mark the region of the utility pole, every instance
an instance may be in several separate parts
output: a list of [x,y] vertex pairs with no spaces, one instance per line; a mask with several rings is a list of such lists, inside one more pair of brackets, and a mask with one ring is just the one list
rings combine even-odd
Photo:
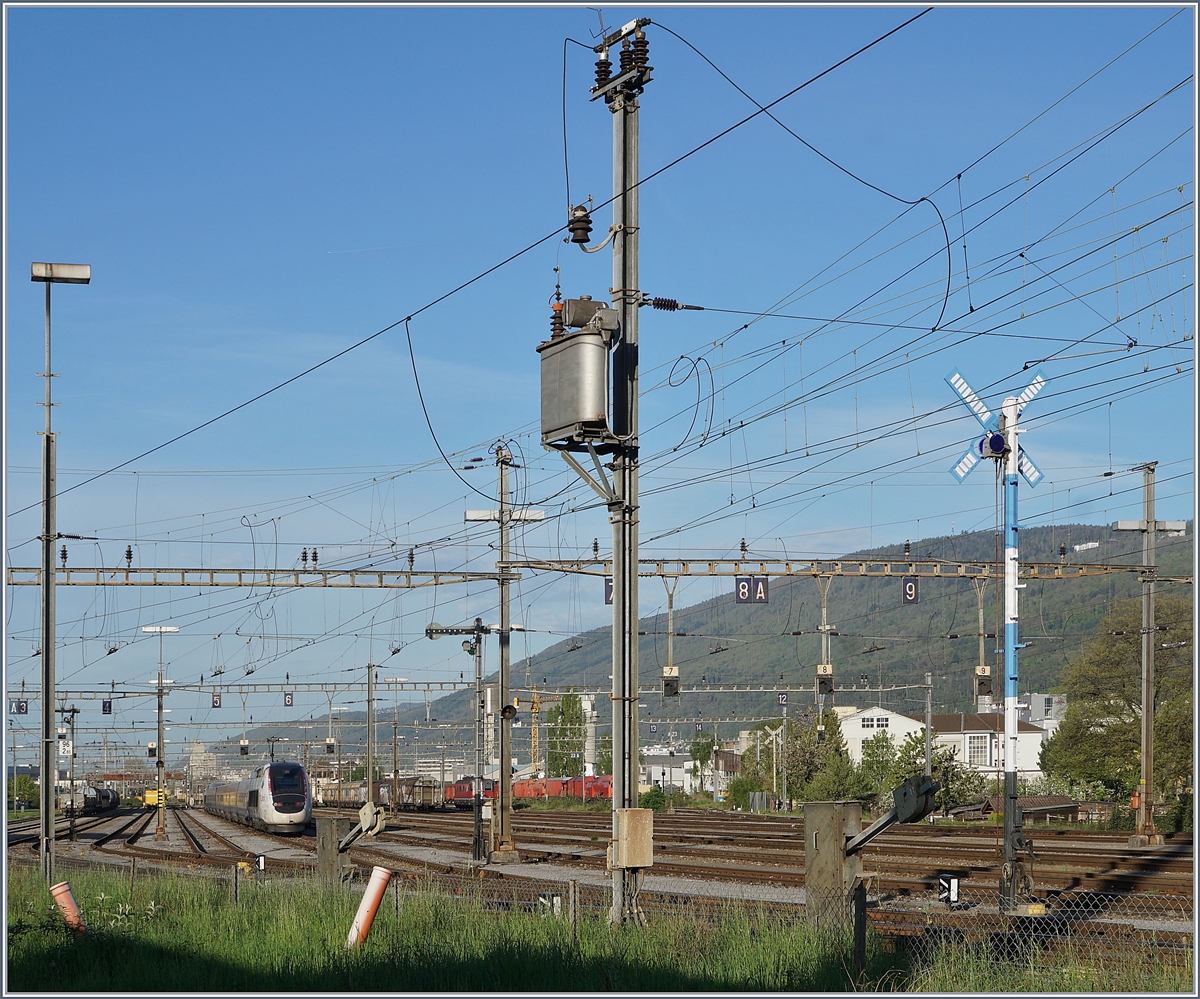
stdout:
[[668,617],[667,665],[662,672],[662,695],[660,699],[660,706],[664,696],[678,696],[680,687],[678,668],[674,665],[673,650],[673,639],[675,634],[674,619],[674,596],[679,580],[679,576],[662,576],[662,580],[667,595]]
[[[645,920],[636,900],[641,870],[652,856],[651,826],[638,804],[638,520],[639,516],[638,311],[643,304],[656,304],[639,290],[639,96],[651,78],[644,27],[650,20],[640,17],[609,33],[593,49],[598,56],[591,100],[603,99],[613,116],[613,174],[612,223],[608,237],[593,252],[612,242],[612,306],[586,298],[554,301],[550,340],[540,345],[542,381],[542,444],[558,451],[582,479],[604,499],[613,529],[612,586],[613,823],[610,856],[613,887],[610,922]],[[589,207],[577,204],[569,209],[570,242],[587,244],[592,226]],[[588,452],[594,467],[595,479],[571,453]],[[620,45],[619,66],[614,76],[608,51]],[[601,463],[600,453],[612,456],[609,463]],[[606,378],[611,368],[611,393]],[[612,471],[611,485],[604,469]],[[566,335],[565,327],[579,330]]]
[[816,576],[815,579],[821,596],[821,622],[817,629],[821,635],[821,659],[817,668],[818,676],[814,688],[818,730],[823,731],[822,721],[824,696],[821,692],[822,677],[826,677],[831,691],[833,682],[830,655],[830,637],[836,627],[828,623],[827,602],[828,593],[833,576]]
[[[511,787],[512,719],[516,713],[510,702],[510,645],[511,637],[510,598],[508,572],[506,564],[499,572],[499,635],[498,696],[500,707],[499,758],[498,777],[493,824],[497,856],[492,859],[505,862],[520,862],[512,838],[511,821],[512,791]],[[499,471],[498,511],[501,563],[507,563],[509,557],[510,495],[509,477],[512,458],[507,448],[499,445],[496,450],[496,460]]]
[[1149,462],[1132,469],[1143,471],[1143,519],[1139,521],[1118,521],[1111,526],[1114,531],[1137,531],[1142,533],[1142,564],[1148,568],[1142,577],[1141,678],[1141,773],[1135,834],[1128,840],[1131,846],[1161,845],[1165,840],[1157,830],[1153,815],[1153,765],[1156,680],[1155,675],[1155,639],[1157,631],[1155,611],[1156,553],[1156,531],[1185,530],[1186,522],[1160,522],[1155,519],[1155,471],[1157,462]]
[[932,755],[931,750],[932,728],[932,674],[928,672],[925,675],[925,695],[924,742],[925,762],[924,773],[926,777],[932,777]]
[[482,830],[482,797],[484,764],[482,732],[483,716],[483,696],[482,647],[483,624],[480,618],[476,618],[471,650],[474,659],[476,687],[474,736],[475,746],[475,773],[473,785],[474,811],[472,858],[475,863],[486,863]]
[[55,687],[56,605],[55,545],[58,538],[56,523],[56,436],[52,430],[52,410],[51,317],[51,285],[55,283],[90,284],[90,265],[32,262],[31,281],[45,283],[45,399],[45,425],[42,450],[41,615],[41,660],[42,674],[40,772],[40,844],[41,870],[48,884],[53,884],[55,856],[54,817],[57,779],[56,728],[54,719]]
[[157,807],[157,822],[154,839],[159,840],[166,838],[165,821],[165,761],[164,714],[163,637],[164,633],[176,633],[180,628],[173,626],[142,626],[143,633],[156,633],[159,637],[159,654],[157,688],[157,735],[156,758],[158,800]]
[[[613,529],[613,751],[614,755],[613,858],[621,865],[621,831],[618,810],[638,807],[638,608],[639,422],[638,311],[643,299],[639,287],[639,95],[649,78],[648,49],[640,18],[604,39],[600,44],[595,97],[603,95],[613,116],[613,181],[612,298],[621,338],[612,353],[613,375],[612,428],[616,441],[613,452],[613,500],[608,506]],[[638,872],[622,865],[612,871],[613,892],[610,919],[614,924],[639,917],[636,900]],[[622,45],[617,77],[610,85],[608,49],[618,42]]]
[[511,825],[512,795],[511,785],[512,721],[517,712],[511,702],[510,684],[511,656],[511,613],[510,594],[511,572],[507,564],[510,557],[510,529],[512,521],[541,521],[544,517],[544,510],[511,510],[510,470],[513,466],[512,454],[502,443],[495,448],[498,471],[498,510],[466,511],[465,521],[496,521],[499,526],[499,561],[497,577],[499,592],[499,625],[497,631],[499,638],[498,697],[500,705],[499,765],[493,824],[496,836],[495,862],[519,863],[520,859],[513,840]]
[[782,774],[782,799],[786,806],[788,802],[787,763],[787,706],[782,707],[782,719],[780,731],[782,742],[783,769]]
[[373,804],[373,791],[374,787],[373,778],[373,729],[374,673],[376,666],[372,663],[368,663],[367,704],[366,783],[366,801]]

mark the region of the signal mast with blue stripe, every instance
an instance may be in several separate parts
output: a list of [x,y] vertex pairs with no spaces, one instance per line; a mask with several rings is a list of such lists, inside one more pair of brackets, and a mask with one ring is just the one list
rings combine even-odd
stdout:
[[1023,647],[1018,640],[1018,590],[1024,585],[1018,583],[1019,554],[1018,531],[1018,476],[1023,477],[1030,487],[1035,487],[1045,476],[1020,445],[1018,420],[1023,408],[1046,386],[1046,377],[1039,371],[1021,394],[1004,398],[999,415],[993,414],[956,369],[945,380],[983,428],[984,436],[969,448],[949,471],[960,483],[985,459],[992,459],[1004,468],[1005,546],[1004,579],[1004,662],[1005,680],[1004,703],[1004,861],[1000,881],[1001,911],[1012,912],[1017,909],[1017,895],[1028,896],[1034,884],[1019,854],[1026,850],[1035,859],[1031,843],[1023,834],[1023,823],[1017,800],[1018,650]]

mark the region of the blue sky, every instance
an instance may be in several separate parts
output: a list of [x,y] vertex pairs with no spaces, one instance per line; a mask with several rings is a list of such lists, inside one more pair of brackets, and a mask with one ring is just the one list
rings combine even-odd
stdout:
[[[949,298],[943,229],[928,203],[909,207],[841,173],[762,115],[642,187],[642,289],[710,309],[676,314],[642,311],[645,552],[730,555],[742,539],[762,555],[830,554],[993,524],[993,487],[985,469],[960,486],[947,473],[975,430],[942,380],[955,365],[993,402],[1023,387],[1039,359],[1051,385],[1028,410],[1027,446],[1047,480],[1021,497],[1029,523],[1105,522],[1141,512],[1137,476],[1099,477],[1153,458],[1160,462],[1159,517],[1190,517],[1193,504],[1194,13],[1188,8],[1141,6],[939,8],[777,106],[776,117],[846,169],[903,200],[933,197],[953,241]],[[7,549],[11,566],[35,563],[38,489],[43,289],[27,279],[30,260],[91,262],[92,285],[54,289],[55,423],[63,488],[168,440],[406,316],[564,223],[563,36],[591,43],[597,16],[585,7],[547,8],[7,8],[5,342]],[[115,564],[132,544],[140,564],[295,565],[302,546],[318,545],[328,564],[388,563],[415,545],[418,568],[487,567],[487,527],[463,531],[462,509],[486,505],[445,469],[424,424],[401,325],[328,366],[165,450],[61,497],[58,529],[105,539],[70,545],[71,565]],[[397,672],[423,680],[457,675],[460,656],[419,639],[425,623],[491,613],[490,585],[465,594],[343,595],[311,598],[73,593],[60,599],[60,675],[79,685],[146,679],[158,652],[137,631],[145,623],[180,623],[172,667],[183,680],[227,660],[231,676],[327,678],[407,642]],[[606,295],[611,262],[552,239],[415,318],[410,331],[427,405],[442,446],[460,465],[499,438],[516,439],[526,458],[520,497],[548,510],[548,522],[521,539],[529,554],[565,556],[610,546],[605,515],[537,441],[537,343],[545,338],[556,264],[567,295]],[[605,8],[607,26],[644,14],[683,36],[761,103],[775,99],[918,12],[920,8],[677,8]],[[755,107],[674,36],[649,27],[655,77],[642,99],[642,174],[659,168],[749,114]],[[610,196],[610,112],[588,101],[593,56],[568,44],[566,110],[572,200]],[[532,650],[606,619],[595,585],[527,578],[520,599]],[[9,683],[36,678],[36,598],[9,590],[5,652]],[[700,359],[702,383],[664,384],[677,358]],[[465,476],[484,493],[496,487],[488,462]],[[714,595],[701,581],[680,591],[680,604]],[[655,612],[663,594],[645,586],[642,612]]]

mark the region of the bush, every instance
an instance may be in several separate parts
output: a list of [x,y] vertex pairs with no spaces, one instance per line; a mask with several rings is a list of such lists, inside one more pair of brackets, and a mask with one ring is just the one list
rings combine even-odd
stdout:
[[751,793],[763,790],[761,780],[753,777],[739,776],[729,781],[726,791],[726,800],[729,805],[744,810],[749,810],[749,798]]
[[1176,799],[1168,816],[1168,820],[1171,825],[1171,829],[1165,829],[1162,831],[1180,832],[1193,830],[1193,796],[1185,791]]
[[640,794],[638,800],[639,807],[652,809],[656,813],[663,812],[667,806],[667,796],[661,788],[655,787]]
[[1136,828],[1137,813],[1135,809],[1114,806],[1107,825],[1107,829],[1117,831],[1132,830]]

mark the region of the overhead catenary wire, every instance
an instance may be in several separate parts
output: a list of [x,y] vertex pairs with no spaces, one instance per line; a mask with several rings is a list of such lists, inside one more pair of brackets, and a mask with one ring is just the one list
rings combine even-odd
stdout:
[[[330,356],[247,400],[172,438],[83,481],[57,491],[56,497],[89,484],[112,471],[116,471],[174,444],[245,408],[370,342],[402,324],[408,324],[413,319],[462,291],[568,229],[564,224],[434,298],[401,319],[397,320]],[[815,75],[751,115],[732,125],[629,186],[622,194],[626,194],[671,169],[715,142],[854,59],[932,11],[930,6]],[[12,517],[41,505],[39,501],[7,514]],[[605,207],[615,199],[615,195],[596,207]],[[413,359],[414,377],[417,373]]]

